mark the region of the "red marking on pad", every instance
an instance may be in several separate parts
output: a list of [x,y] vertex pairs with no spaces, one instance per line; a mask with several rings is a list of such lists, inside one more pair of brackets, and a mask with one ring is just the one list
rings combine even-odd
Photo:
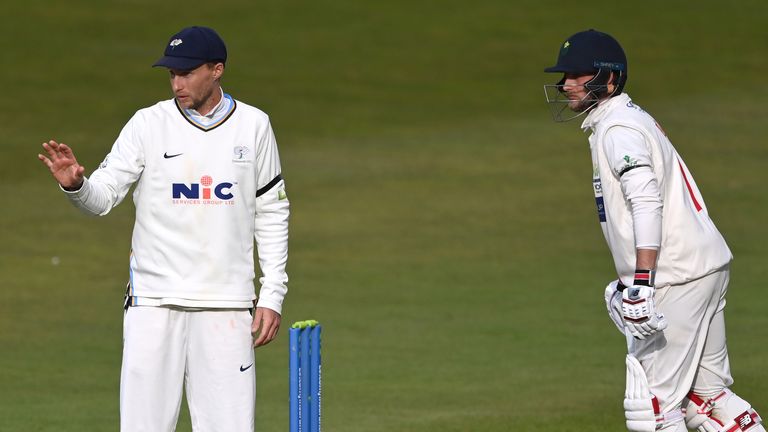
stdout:
[[655,396],[652,397],[652,401],[653,409],[655,414],[660,414],[660,406],[658,400]]

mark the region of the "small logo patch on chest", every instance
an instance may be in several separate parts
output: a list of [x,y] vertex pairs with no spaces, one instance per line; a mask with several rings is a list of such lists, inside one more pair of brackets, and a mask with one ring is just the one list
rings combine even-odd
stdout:
[[233,149],[233,160],[238,160],[243,161],[248,159],[247,157],[249,154],[250,150],[248,147],[242,146],[235,146]]

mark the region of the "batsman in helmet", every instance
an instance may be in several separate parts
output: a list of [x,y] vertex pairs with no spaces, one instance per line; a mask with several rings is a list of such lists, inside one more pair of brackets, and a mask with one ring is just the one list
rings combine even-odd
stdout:
[[733,384],[727,351],[724,315],[732,254],[712,220],[691,172],[659,124],[624,92],[628,74],[628,61],[619,42],[608,34],[592,29],[573,34],[561,44],[556,64],[544,70],[562,77],[555,85],[545,85],[545,93],[555,121],[564,121],[583,116],[582,129],[588,132],[592,163],[592,182],[598,218],[614,262],[618,279],[609,283],[605,291],[606,304],[612,320],[628,340],[627,377],[624,404],[627,430],[637,432],[684,432],[688,429],[704,432],[765,431],[760,417],[750,404],[728,388]]

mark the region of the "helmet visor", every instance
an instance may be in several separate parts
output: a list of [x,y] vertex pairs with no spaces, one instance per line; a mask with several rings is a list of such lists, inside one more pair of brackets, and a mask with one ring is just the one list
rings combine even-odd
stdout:
[[579,88],[583,91],[577,92],[566,92],[563,87],[564,79],[553,85],[544,85],[544,91],[546,100],[554,121],[557,122],[564,122],[572,120],[583,115],[592,109],[599,103],[599,99],[593,90],[586,85],[574,86]]

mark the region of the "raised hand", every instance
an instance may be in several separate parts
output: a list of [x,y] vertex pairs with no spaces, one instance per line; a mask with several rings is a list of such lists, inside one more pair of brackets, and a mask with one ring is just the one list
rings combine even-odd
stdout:
[[65,144],[52,140],[42,144],[48,155],[38,154],[38,158],[48,167],[53,176],[64,189],[71,190],[77,190],[82,186],[84,179],[84,174],[85,168],[78,163],[71,149]]

